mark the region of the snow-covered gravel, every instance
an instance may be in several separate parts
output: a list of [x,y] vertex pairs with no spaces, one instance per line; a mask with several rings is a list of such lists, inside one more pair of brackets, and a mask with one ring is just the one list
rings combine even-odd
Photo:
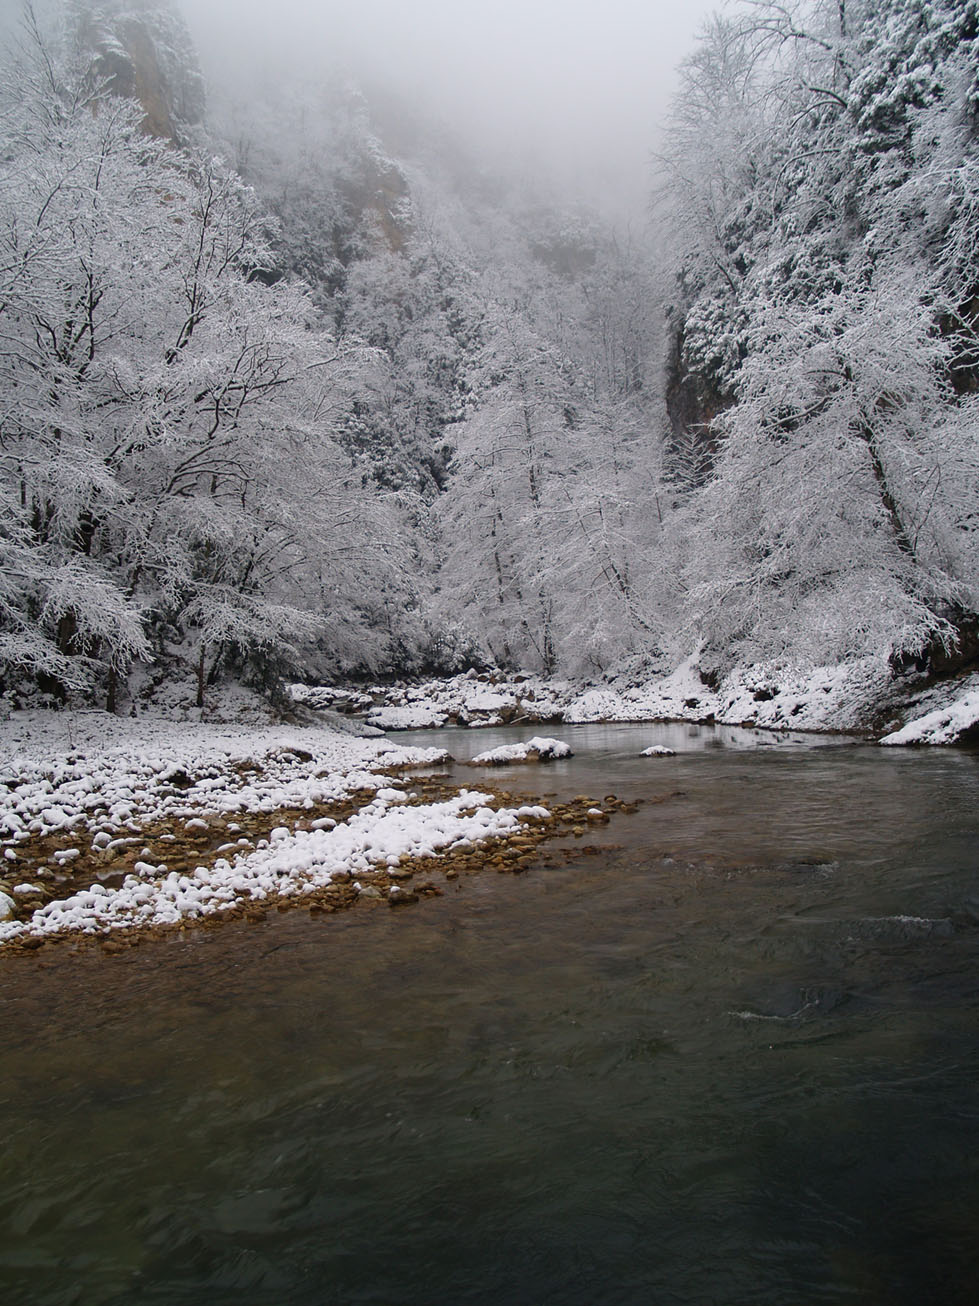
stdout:
[[[100,713],[16,713],[0,725],[0,847],[12,892],[0,900],[0,943],[25,936],[77,931],[96,933],[124,926],[165,924],[222,911],[243,900],[301,894],[327,883],[335,873],[395,865],[399,860],[514,832],[536,815],[528,809],[492,811],[488,795],[463,793],[448,802],[405,804],[406,793],[385,770],[410,766],[434,766],[449,758],[443,749],[404,748],[382,739],[361,739],[320,728],[206,726],[147,719],[120,719]],[[27,920],[10,919],[18,892],[35,893],[35,886],[24,883],[25,853],[41,839],[56,847],[50,863],[66,867],[82,855],[111,858],[127,851],[136,859],[121,886],[110,888],[101,883],[42,905]],[[374,792],[374,800],[345,821],[317,820],[312,830],[277,829],[263,847],[234,839],[233,815],[311,809],[339,802],[359,791]],[[142,832],[149,823],[170,825],[162,840],[207,834],[215,817],[230,839],[213,865],[182,874],[169,870],[164,860],[145,861]]]
[[378,790],[374,800],[334,827],[295,832],[280,826],[256,849],[230,859],[220,858],[210,867],[199,866],[190,874],[167,873],[167,868],[137,865],[140,873],[128,875],[121,887],[112,891],[99,884],[38,909],[27,922],[0,921],[0,943],[30,935],[38,937],[62,933],[100,934],[121,928],[167,926],[227,911],[244,902],[261,902],[268,898],[301,898],[341,878],[400,866],[401,859],[436,855],[441,850],[471,846],[520,831],[528,821],[546,819],[548,810],[537,807],[497,810],[488,807],[492,795],[464,790],[451,800],[417,806],[404,805],[405,792],[389,787]]
[[309,807],[347,797],[353,790],[376,789],[383,781],[374,773],[376,768],[435,764],[449,757],[443,749],[405,749],[386,740],[360,739],[317,728],[214,726],[116,718],[103,713],[30,713],[18,713],[0,724],[0,752],[7,759],[0,767],[0,847],[14,847],[34,835],[43,836],[96,825],[113,837],[153,820],[200,820],[200,813],[269,812],[285,807]]

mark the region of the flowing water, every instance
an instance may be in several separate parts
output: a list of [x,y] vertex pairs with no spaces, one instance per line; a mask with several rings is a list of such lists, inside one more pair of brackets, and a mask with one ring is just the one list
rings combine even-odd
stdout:
[[[320,1306],[324,1304],[546,1306],[866,1303],[955,1306],[976,1302],[979,1262],[979,754],[963,751],[901,753],[844,741],[687,726],[556,727],[578,753],[570,761],[492,776],[519,791],[641,798],[644,803],[522,877],[488,874],[451,884],[445,897],[394,912],[381,905],[323,919],[299,911],[150,944],[119,956],[61,950],[0,962],[0,1301],[5,1306]],[[514,730],[410,736],[447,745],[459,757],[534,732]],[[636,756],[656,741],[677,748],[676,758]],[[454,778],[471,785],[484,775],[457,767]]]

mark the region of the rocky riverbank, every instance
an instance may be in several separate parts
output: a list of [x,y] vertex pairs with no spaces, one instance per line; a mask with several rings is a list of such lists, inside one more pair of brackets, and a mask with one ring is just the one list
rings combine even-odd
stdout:
[[[431,729],[447,725],[473,727],[528,724],[681,721],[743,726],[775,731],[838,732],[888,738],[888,743],[952,743],[967,739],[979,728],[979,673],[932,681],[921,675],[896,676],[885,655],[842,665],[802,670],[773,661],[734,669],[720,680],[702,669],[694,655],[668,675],[636,684],[585,685],[545,680],[525,673],[470,672],[449,678],[366,687],[293,685],[291,692],[297,702],[317,710],[330,710],[365,722],[368,727],[389,731]],[[898,739],[895,734],[934,714],[949,713],[945,728],[910,729]]]
[[157,934],[241,917],[258,921],[269,911],[298,906],[325,913],[383,901],[396,908],[444,891],[446,883],[481,870],[520,873],[533,863],[541,843],[567,834],[579,839],[626,806],[611,794],[600,801],[586,795],[547,808],[498,787],[461,788],[437,773],[449,758],[443,750],[402,748],[382,739],[358,739],[318,727],[258,730],[125,720],[94,714],[24,714],[5,723],[7,762],[0,772],[0,952],[24,952],[84,937],[112,952]]

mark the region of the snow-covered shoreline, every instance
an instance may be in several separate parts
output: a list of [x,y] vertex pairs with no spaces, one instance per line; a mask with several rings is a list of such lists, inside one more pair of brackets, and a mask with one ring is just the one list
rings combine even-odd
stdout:
[[[383,737],[359,737],[326,725],[235,726],[80,712],[22,712],[0,725],[0,946],[68,934],[96,934],[170,927],[274,899],[299,901],[343,884],[345,893],[402,900],[401,865],[516,837],[551,814],[532,805],[507,806],[489,792],[409,785],[398,773],[410,767],[435,768],[449,759],[444,749],[404,747]],[[578,690],[525,677],[502,683],[467,677],[383,691],[388,700],[372,713],[400,724],[466,718],[471,725],[562,719],[567,722],[683,720],[797,730],[858,730],[869,704],[881,701],[880,666],[823,669],[795,678],[771,666],[733,674],[712,691],[691,660],[668,677],[643,688]],[[906,699],[903,719],[879,741],[888,745],[946,744],[974,737],[979,727],[979,677],[972,676]],[[556,741],[535,738],[475,760],[498,761]],[[326,711],[342,690],[308,690],[296,696]],[[379,875],[382,883],[361,884],[356,877]]]
[[[524,673],[471,672],[443,679],[366,688],[293,686],[297,700],[313,708],[334,708],[363,717],[369,725],[389,731],[431,729],[454,724],[468,727],[562,723],[689,721],[779,731],[838,732],[878,738],[884,732],[888,743],[952,743],[979,718],[979,709],[970,710],[974,696],[979,703],[979,675],[940,683],[919,691],[912,682],[896,683],[886,658],[870,658],[848,664],[802,670],[773,661],[734,669],[715,685],[702,674],[695,654],[669,674],[640,684],[585,686],[562,680],[549,681]],[[950,709],[958,730],[939,732],[911,730],[911,725],[924,716]]]
[[[402,863],[513,837],[550,817],[544,807],[501,805],[490,792],[462,790],[430,802],[393,772],[412,767],[434,767],[448,758],[442,749],[403,748],[384,739],[359,739],[322,727],[245,728],[116,718],[100,713],[18,713],[0,725],[0,745],[7,760],[0,769],[0,944],[30,945],[57,935],[96,935],[170,927],[271,900],[302,900],[338,884],[349,894],[398,899],[406,893],[396,882]],[[272,822],[266,837],[248,837],[240,822]],[[211,854],[187,844],[225,839]],[[380,876],[383,883],[360,884],[356,877]],[[317,816],[333,808],[338,816]]]

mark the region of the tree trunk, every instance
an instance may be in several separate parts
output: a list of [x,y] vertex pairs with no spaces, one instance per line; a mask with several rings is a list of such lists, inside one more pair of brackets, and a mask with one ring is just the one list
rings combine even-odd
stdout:
[[200,647],[199,658],[197,668],[197,691],[196,704],[197,708],[203,710],[204,706],[204,697],[206,677],[205,654],[206,656],[206,644],[203,640]]

